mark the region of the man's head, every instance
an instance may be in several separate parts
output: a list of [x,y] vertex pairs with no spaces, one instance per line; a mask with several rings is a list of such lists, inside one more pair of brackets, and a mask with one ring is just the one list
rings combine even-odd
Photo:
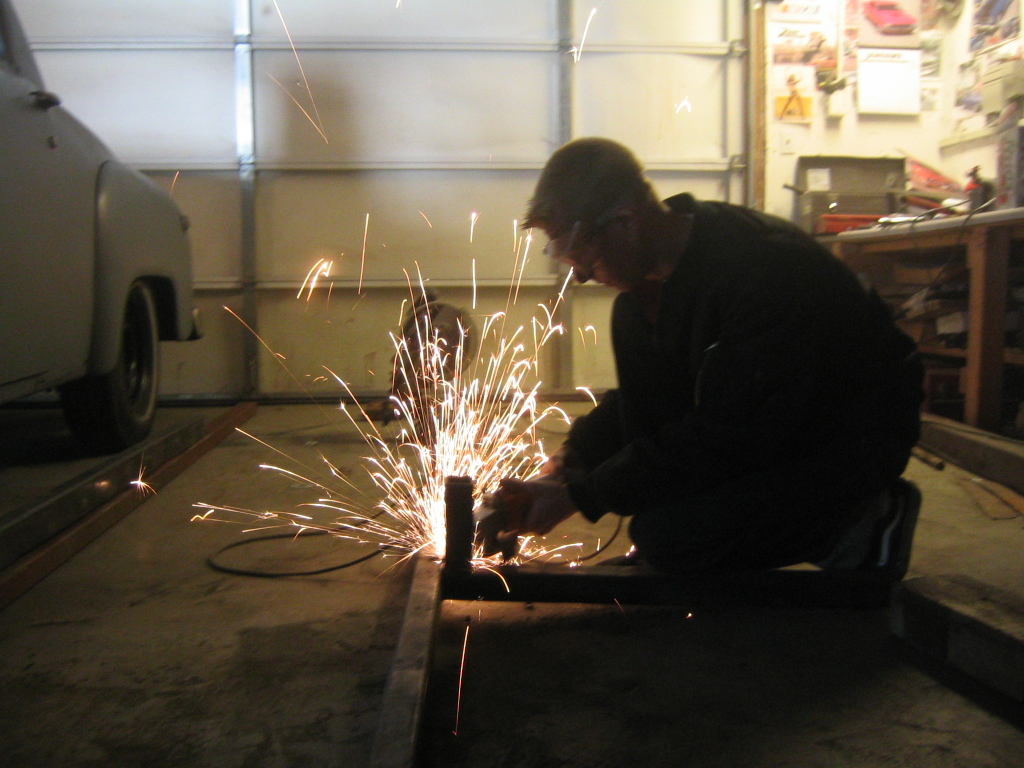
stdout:
[[629,149],[611,140],[602,138],[583,138],[568,143],[554,153],[543,169],[523,223],[524,228],[542,228],[550,240],[545,252],[571,266],[581,283],[593,278],[624,291],[634,287],[648,269],[641,244],[640,222],[649,211],[660,209],[660,204],[639,162]]
[[584,226],[591,225],[615,206],[630,203],[640,204],[653,194],[640,163],[628,148],[609,139],[595,137],[577,139],[562,146],[550,158],[541,173],[523,223],[524,228],[538,227],[549,231],[571,227],[577,220]]

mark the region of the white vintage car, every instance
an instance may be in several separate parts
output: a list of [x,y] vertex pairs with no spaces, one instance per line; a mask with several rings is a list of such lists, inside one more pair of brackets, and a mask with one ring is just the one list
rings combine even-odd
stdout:
[[152,181],[117,161],[100,141],[60,105],[60,99],[46,89],[9,0],[0,0],[0,403],[56,387],[68,421],[77,437],[93,450],[120,450],[144,438],[150,432],[157,404],[159,341],[198,338],[194,314],[187,220],[167,194]]

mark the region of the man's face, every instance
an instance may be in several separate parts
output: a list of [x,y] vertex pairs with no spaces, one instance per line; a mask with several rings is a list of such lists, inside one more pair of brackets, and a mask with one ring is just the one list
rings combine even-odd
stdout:
[[570,266],[578,283],[585,283],[591,280],[621,291],[627,291],[636,287],[644,277],[638,255],[638,242],[633,229],[633,213],[622,211],[608,217],[597,225],[586,226],[579,222],[567,226],[547,225],[545,231],[549,237],[549,242],[545,249],[546,254]]

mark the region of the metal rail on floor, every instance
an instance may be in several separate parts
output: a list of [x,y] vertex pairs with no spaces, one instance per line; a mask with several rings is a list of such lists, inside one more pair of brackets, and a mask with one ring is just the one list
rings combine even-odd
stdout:
[[[8,605],[141,504],[146,496],[129,483],[137,476],[141,457],[145,455],[147,463],[163,460],[157,467],[147,472],[145,482],[155,490],[159,490],[219,443],[238,426],[248,420],[256,411],[256,403],[242,402],[212,420],[204,427],[199,419],[167,434],[153,438],[112,459],[99,468],[60,487],[48,498],[12,515],[6,523],[4,551],[12,556],[0,565],[0,609]],[[28,528],[40,526],[50,538],[41,544],[37,533],[27,546]]]

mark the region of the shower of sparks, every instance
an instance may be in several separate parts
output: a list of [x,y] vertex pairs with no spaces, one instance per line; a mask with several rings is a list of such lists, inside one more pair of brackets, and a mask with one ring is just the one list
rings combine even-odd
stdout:
[[143,479],[146,467],[141,465],[136,479],[131,480],[129,484],[137,489],[143,497],[157,492],[148,482]]
[[360,267],[359,280],[357,293],[362,294],[362,286],[364,271],[369,220],[369,213],[367,213],[365,218],[364,233],[362,247]]
[[310,100],[316,119],[314,120],[298,101],[292,97],[295,102],[314,126],[326,143],[329,143],[328,139],[323,128],[323,123],[321,118],[311,89],[306,74],[282,13],[280,8],[276,0],[272,0],[287,38],[302,77],[303,83]]
[[685,106],[687,112],[692,112],[692,107],[689,101],[689,97],[687,96],[675,106],[675,111],[677,115]]
[[589,387],[581,386],[576,388],[576,390],[581,392],[588,396],[595,406],[597,406],[597,399]]
[[[192,519],[256,519],[255,529],[293,527],[301,531],[320,530],[345,538],[382,547],[388,555],[443,557],[445,550],[445,486],[448,476],[474,477],[476,501],[496,491],[502,477],[530,478],[548,461],[537,430],[545,419],[556,418],[569,424],[569,416],[557,405],[539,406],[538,360],[544,343],[565,330],[554,321],[569,280],[550,304],[539,304],[540,314],[531,321],[532,344],[525,341],[530,333],[522,326],[509,331],[506,311],[486,317],[480,331],[459,326],[457,340],[444,339],[426,311],[400,335],[391,334],[395,352],[393,379],[400,383],[388,404],[404,422],[397,439],[382,433],[359,403],[344,379],[324,366],[326,373],[341,386],[347,397],[335,415],[356,428],[368,448],[361,467],[370,483],[360,487],[322,454],[323,467],[299,465],[296,471],[268,464],[260,467],[306,483],[318,496],[301,507],[332,513],[332,522],[317,522],[308,514],[271,510],[249,510],[204,502],[193,505],[203,511]],[[569,549],[579,551],[579,543],[550,549],[532,537],[524,537],[519,556],[523,561],[564,557]],[[501,561],[500,556],[484,557],[478,548],[473,558],[475,567],[489,568]],[[410,278],[409,307],[427,291],[420,275],[415,285]],[[281,363],[303,390],[305,386]],[[252,437],[283,456],[287,454]],[[260,344],[275,354],[259,336]]]
[[180,171],[176,171],[172,179],[169,191],[169,196],[173,197],[174,192],[176,184],[180,175]]
[[314,291],[320,278],[325,278],[329,277],[333,265],[333,261],[320,259],[308,272],[300,288],[296,298],[301,299],[303,292],[307,292],[307,305],[312,296]]
[[468,620],[465,629],[464,640],[460,665],[457,695],[457,701],[455,723],[453,734],[457,736],[461,709],[461,703],[464,674],[466,655],[468,644],[468,638],[470,626]]
[[426,222],[430,228],[433,228],[431,223],[429,219],[422,211],[418,211],[418,212],[423,218]]
[[573,58],[575,63],[578,63],[582,54],[584,44],[593,18],[597,11],[596,7],[591,10],[589,15],[578,47],[574,46],[572,49]]
[[470,216],[470,243],[474,242],[473,241],[475,226],[478,217],[478,213],[474,211]]

